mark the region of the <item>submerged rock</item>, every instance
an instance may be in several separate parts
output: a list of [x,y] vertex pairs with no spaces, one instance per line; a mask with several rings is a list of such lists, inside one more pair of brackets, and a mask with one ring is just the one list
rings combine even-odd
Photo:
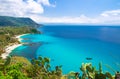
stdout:
[[87,57],[86,60],[92,60],[92,58]]

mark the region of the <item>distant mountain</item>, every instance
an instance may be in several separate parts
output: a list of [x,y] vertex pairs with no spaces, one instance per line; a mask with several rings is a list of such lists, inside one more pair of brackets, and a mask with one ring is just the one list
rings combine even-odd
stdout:
[[4,16],[0,16],[0,26],[29,26],[34,27],[35,26],[36,27],[40,25],[38,24],[31,19],[29,18],[22,18],[14,17]]

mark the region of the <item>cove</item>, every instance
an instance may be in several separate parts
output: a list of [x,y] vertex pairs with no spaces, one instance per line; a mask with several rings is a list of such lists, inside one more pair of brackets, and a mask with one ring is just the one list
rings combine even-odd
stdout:
[[[62,69],[64,74],[66,74],[70,72],[71,71],[80,72],[80,67],[82,63],[91,62],[98,70],[98,66],[99,62],[102,62],[103,70],[104,72],[107,71],[111,72],[113,75],[114,73],[110,68],[110,67],[114,69],[116,71],[120,71],[120,34],[120,27],[112,26],[95,26],[69,25],[46,25],[37,29],[43,32],[41,33],[43,34],[31,34],[25,35],[21,37],[23,39],[22,42],[29,43],[35,43],[32,45],[23,45],[19,47],[12,51],[11,55],[23,56],[24,57],[28,58],[29,60],[33,58],[37,58],[38,56],[49,57],[51,60],[51,65],[53,69],[56,65],[62,65]],[[87,60],[86,58],[92,58],[91,60]]]

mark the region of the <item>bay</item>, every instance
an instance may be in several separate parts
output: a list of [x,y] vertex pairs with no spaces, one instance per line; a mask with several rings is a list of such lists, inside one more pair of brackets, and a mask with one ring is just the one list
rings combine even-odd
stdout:
[[[31,34],[25,35],[21,37],[23,39],[22,42],[27,43],[31,43],[31,45],[24,45],[19,47],[12,51],[11,55],[23,56],[29,59],[30,61],[32,58],[36,58],[39,56],[48,57],[51,59],[51,63],[52,69],[56,66],[58,65],[62,65],[63,73],[66,74],[70,72],[71,71],[80,72],[80,67],[82,63],[89,63],[89,62],[93,64],[94,67],[95,65],[97,70],[98,68],[99,62],[102,62],[103,69],[104,73],[106,71],[112,72],[110,73],[114,74],[116,73],[111,70],[113,69],[116,71],[120,71],[120,27],[116,26],[95,26],[86,25],[88,26],[82,25],[45,25],[42,27],[37,29],[39,30],[43,33],[41,34]],[[91,58],[91,60],[87,60],[87,58]]]

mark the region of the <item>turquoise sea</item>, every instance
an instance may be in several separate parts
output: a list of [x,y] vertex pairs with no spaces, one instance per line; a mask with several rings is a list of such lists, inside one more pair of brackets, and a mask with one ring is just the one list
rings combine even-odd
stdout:
[[[82,63],[90,62],[98,69],[99,62],[102,62],[103,70],[104,72],[108,71],[114,74],[113,69],[116,71],[120,71],[120,27],[116,26],[95,26],[76,25],[44,25],[44,26],[37,29],[43,33],[41,34],[30,34],[22,36],[21,38],[23,38],[22,42],[29,43],[33,43],[30,45],[24,45],[19,47],[12,51],[11,55],[14,55],[23,56],[29,59],[36,58],[39,56],[48,57],[51,59],[52,70],[56,65],[62,65],[63,73],[65,74],[71,71],[81,72],[80,71],[80,67]],[[85,58],[92,58],[92,60],[88,60]]]

